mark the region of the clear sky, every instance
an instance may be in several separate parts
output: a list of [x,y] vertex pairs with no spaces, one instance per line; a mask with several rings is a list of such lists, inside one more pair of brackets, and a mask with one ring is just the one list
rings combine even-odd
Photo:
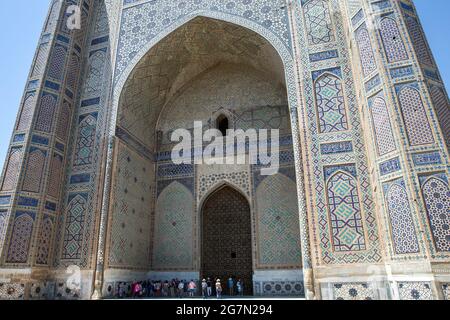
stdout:
[[[49,0],[24,0],[8,1],[2,0],[0,4],[0,39],[2,43],[0,54],[0,171],[3,165],[19,105],[32,61],[48,8]],[[424,28],[443,77],[450,91],[450,21],[448,17],[450,10],[450,0],[415,0]]]

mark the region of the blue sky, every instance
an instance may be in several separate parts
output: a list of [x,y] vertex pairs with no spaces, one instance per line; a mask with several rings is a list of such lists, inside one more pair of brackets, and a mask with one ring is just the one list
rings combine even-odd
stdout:
[[[47,13],[49,0],[17,0],[15,1],[0,1],[0,38],[2,42],[2,50],[0,50],[0,145],[0,169],[5,158],[17,112],[38,40]],[[434,54],[440,68],[441,73],[446,82],[447,88],[450,88],[450,22],[448,16],[450,9],[450,0],[415,0],[424,27]]]

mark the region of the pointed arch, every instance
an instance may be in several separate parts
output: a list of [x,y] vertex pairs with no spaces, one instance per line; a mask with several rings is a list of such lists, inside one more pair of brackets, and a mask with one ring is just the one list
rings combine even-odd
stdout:
[[430,144],[435,142],[432,131],[419,90],[411,86],[405,86],[398,92],[398,97],[403,118],[409,140],[411,146]]
[[278,174],[266,177],[258,186],[256,190],[256,206],[258,238],[258,260],[261,265],[277,267],[294,267],[298,268],[302,265],[298,209],[297,188],[296,184],[288,177],[283,174],[279,173]]
[[375,58],[373,49],[370,37],[369,32],[365,24],[364,24],[355,32],[356,40],[359,50],[361,63],[364,77],[366,77],[377,69],[377,64]]
[[52,94],[44,93],[40,100],[39,111],[37,117],[35,126],[35,130],[47,133],[49,133],[52,131],[55,112],[56,110],[57,98]]
[[28,158],[27,165],[26,173],[24,176],[23,186],[22,190],[25,191],[37,193],[39,192],[41,187],[43,174],[46,160],[46,155],[47,157],[46,151],[36,148],[31,148]]
[[47,265],[49,261],[50,246],[53,238],[53,222],[52,218],[47,216],[44,219],[41,224],[38,240],[38,247],[36,255],[36,263],[40,265]]
[[31,241],[31,237],[33,229],[34,219],[30,214],[26,213],[18,212],[15,219],[11,238],[9,245],[9,247],[7,259],[7,263],[25,263],[28,261],[28,257],[29,249]]
[[23,150],[21,147],[13,147],[10,151],[6,166],[1,191],[9,191],[14,190],[16,185],[19,174],[19,170],[21,162]]
[[329,72],[325,72],[315,80],[314,84],[316,99],[316,106],[320,133],[327,133],[344,131],[349,129],[348,121],[346,112],[345,101],[342,82],[341,78]]
[[380,20],[379,24],[379,28],[382,42],[383,43],[388,62],[392,63],[407,60],[409,57],[403,40],[399,29],[396,21],[389,17],[385,17]]
[[153,243],[153,270],[191,270],[193,266],[193,230],[194,208],[195,202],[192,193],[181,183],[174,181],[161,192],[156,203],[154,242]]
[[327,195],[329,218],[331,229],[334,250],[338,252],[359,251],[366,249],[366,244],[363,219],[362,215],[358,188],[356,179],[346,171],[338,170],[327,180]]
[[391,234],[395,254],[410,254],[419,252],[419,246],[417,238],[410,205],[407,193],[402,181],[391,184],[388,188],[385,196],[389,215]]
[[396,150],[396,144],[395,142],[390,118],[386,103],[384,98],[378,96],[373,100],[371,110],[372,120],[375,138],[377,143],[377,149],[380,156],[384,155]]
[[424,199],[428,218],[436,249],[441,252],[450,252],[450,189],[448,183],[438,177],[432,176],[425,181],[422,185],[422,192]]

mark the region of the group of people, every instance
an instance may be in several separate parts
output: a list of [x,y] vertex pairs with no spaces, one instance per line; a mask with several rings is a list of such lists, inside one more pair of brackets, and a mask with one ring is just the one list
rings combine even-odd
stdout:
[[[210,278],[204,278],[200,284],[193,280],[188,281],[186,280],[173,279],[170,281],[134,281],[130,284],[124,282],[120,282],[117,287],[116,296],[118,298],[156,298],[160,297],[175,298],[193,297],[201,295],[205,299],[215,296],[219,299],[223,296],[224,288],[220,279],[216,278],[213,280]],[[242,280],[235,281],[231,276],[227,281],[226,286],[230,296],[238,295],[242,296],[244,293],[244,284]]]

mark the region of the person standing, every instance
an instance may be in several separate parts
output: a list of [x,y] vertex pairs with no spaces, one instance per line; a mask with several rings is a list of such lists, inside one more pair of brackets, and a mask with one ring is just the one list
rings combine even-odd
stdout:
[[205,300],[208,296],[208,285],[206,279],[203,279],[202,282],[201,287],[202,291],[202,295]]
[[232,296],[234,295],[234,281],[232,277],[231,276],[228,280],[228,283],[229,295]]
[[212,282],[210,278],[208,278],[207,281],[207,296],[210,297],[212,296]]
[[180,282],[178,286],[178,294],[179,298],[183,298],[185,287],[184,281],[183,280],[181,281]]
[[195,280],[191,280],[188,286],[188,290],[189,294],[190,297],[194,297],[196,291],[196,287],[197,287],[195,282],[193,281]]
[[237,288],[238,294],[239,296],[243,296],[243,283],[241,279],[239,279],[237,283]]
[[217,299],[221,299],[222,295],[222,287],[220,279],[217,279],[215,287],[216,289]]

